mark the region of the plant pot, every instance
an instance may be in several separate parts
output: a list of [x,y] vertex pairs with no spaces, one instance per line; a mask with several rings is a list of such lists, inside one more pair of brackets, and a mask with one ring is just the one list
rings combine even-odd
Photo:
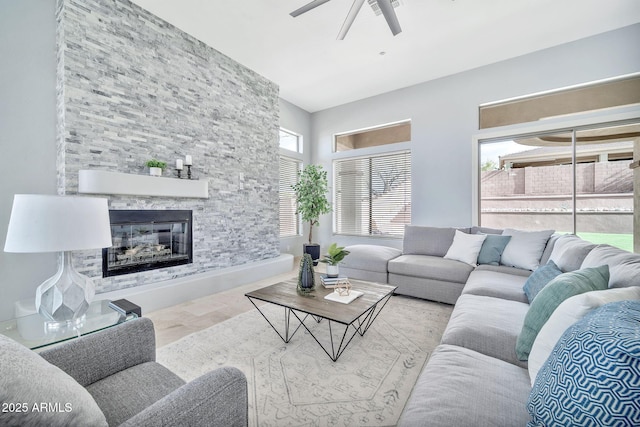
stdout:
[[317,266],[320,256],[320,245],[315,243],[310,243],[312,244],[303,244],[303,253],[308,253],[311,257],[313,261],[313,266]]
[[162,168],[156,167],[150,167],[149,170],[149,174],[152,176],[162,176]]
[[327,276],[331,278],[338,277],[339,275],[339,266],[338,264],[334,265],[328,264],[326,266],[326,272]]

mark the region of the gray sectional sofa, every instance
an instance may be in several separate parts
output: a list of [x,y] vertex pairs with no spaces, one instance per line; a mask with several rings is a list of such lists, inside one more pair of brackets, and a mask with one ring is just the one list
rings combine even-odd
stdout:
[[[572,235],[557,235],[550,231],[529,232],[480,228],[443,228],[407,226],[402,250],[369,245],[357,245],[346,247],[351,253],[341,266],[341,273],[357,279],[382,281],[398,286],[397,293],[455,305],[448,325],[438,346],[423,369],[405,408],[399,426],[510,426],[541,425],[605,425],[615,419],[618,425],[640,425],[640,384],[619,383],[611,388],[627,391],[627,402],[620,403],[609,395],[603,404],[598,401],[603,383],[560,381],[553,376],[563,374],[563,364],[579,363],[577,354],[591,345],[579,345],[570,358],[554,362],[553,357],[568,340],[586,336],[567,332],[587,322],[593,327],[595,314],[618,301],[636,300],[637,305],[624,310],[616,308],[613,313],[626,313],[616,328],[629,333],[617,335],[606,332],[602,341],[615,347],[636,349],[622,352],[623,364],[633,376],[640,377],[640,256],[606,245],[594,245]],[[482,235],[504,236],[512,237],[493,237],[492,242],[502,240],[503,247],[494,244],[492,257],[481,256],[477,249]],[[616,406],[625,412],[621,415],[600,413]],[[539,328],[531,338],[525,331],[536,321]],[[606,351],[606,357],[587,356],[585,360],[606,360],[615,351]],[[528,339],[529,355],[523,358],[520,345]],[[558,384],[579,390],[555,390]],[[592,387],[590,391],[580,390],[581,385]],[[555,401],[577,399],[580,395],[581,402]],[[574,292],[559,297],[567,288]],[[539,398],[552,389],[553,395]],[[475,255],[475,263],[465,262]],[[487,262],[474,266],[481,258]],[[635,341],[635,347],[623,346]],[[589,282],[585,289],[581,280]]]

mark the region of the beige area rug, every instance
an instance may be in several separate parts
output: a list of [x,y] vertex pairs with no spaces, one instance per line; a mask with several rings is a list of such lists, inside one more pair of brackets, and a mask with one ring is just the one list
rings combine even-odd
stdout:
[[[187,381],[222,366],[234,366],[246,373],[249,390],[249,426],[390,426],[396,424],[424,364],[439,342],[452,310],[451,306],[394,295],[364,336],[356,335],[337,362],[333,362],[304,328],[300,329],[288,344],[284,343],[256,310],[242,314],[205,330],[197,332],[158,349],[157,360]],[[261,307],[275,326],[284,324],[284,308],[268,304]],[[318,333],[322,342],[328,343],[329,337],[327,320],[317,324],[310,318],[304,323]]]

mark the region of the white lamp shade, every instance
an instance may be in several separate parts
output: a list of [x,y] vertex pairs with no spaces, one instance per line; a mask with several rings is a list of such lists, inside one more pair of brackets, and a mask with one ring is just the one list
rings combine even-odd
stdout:
[[5,252],[28,253],[33,253],[67,251],[103,248],[112,246],[110,223],[107,199],[102,198],[67,196],[15,194],[4,250]]

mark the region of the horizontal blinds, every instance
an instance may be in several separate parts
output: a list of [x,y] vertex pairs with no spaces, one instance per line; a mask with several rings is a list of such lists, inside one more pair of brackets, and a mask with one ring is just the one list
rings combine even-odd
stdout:
[[282,156],[280,156],[279,191],[279,203],[280,237],[284,237],[295,236],[299,234],[299,225],[298,216],[296,213],[295,193],[291,187],[296,183],[298,174],[301,167],[301,161]]
[[410,150],[396,153],[378,156],[341,160],[334,162],[335,174],[335,226],[337,234],[369,236],[373,235],[386,236],[403,236],[404,226],[411,223],[411,155]]

